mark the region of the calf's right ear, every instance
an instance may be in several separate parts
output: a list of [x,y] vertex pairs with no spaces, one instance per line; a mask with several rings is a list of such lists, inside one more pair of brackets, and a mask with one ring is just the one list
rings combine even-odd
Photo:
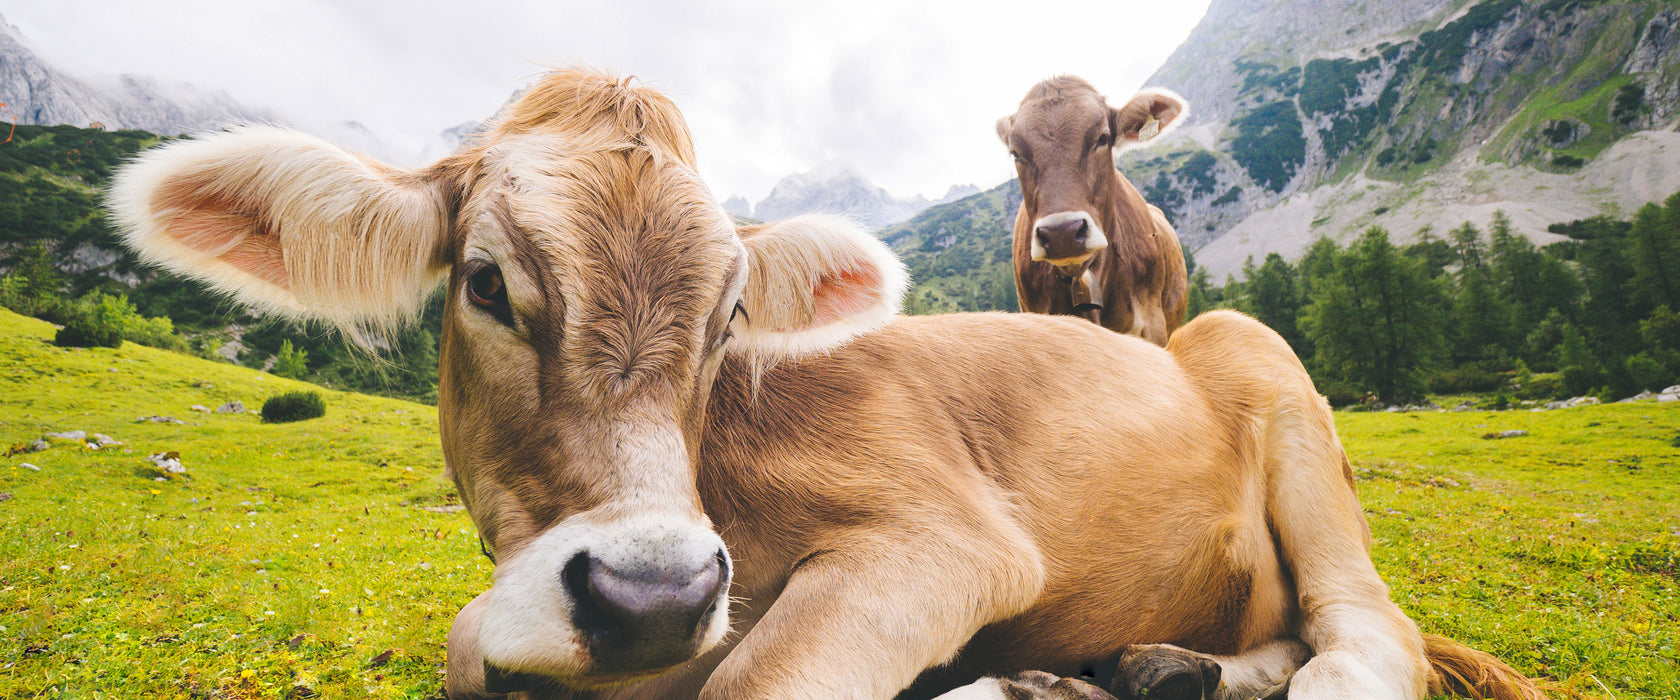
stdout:
[[393,168],[350,153],[315,137],[277,128],[249,127],[153,148],[122,168],[114,178],[106,203],[123,229],[126,243],[144,259],[186,276],[196,278],[262,312],[331,322],[359,337],[363,329],[387,327],[410,318],[447,268],[453,193],[441,167],[415,171]]
[[739,232],[747,254],[748,277],[740,298],[745,312],[734,321],[730,351],[767,362],[835,349],[857,336],[882,327],[898,314],[909,280],[903,264],[884,243],[846,219],[824,216],[803,216],[764,225],[742,228]]

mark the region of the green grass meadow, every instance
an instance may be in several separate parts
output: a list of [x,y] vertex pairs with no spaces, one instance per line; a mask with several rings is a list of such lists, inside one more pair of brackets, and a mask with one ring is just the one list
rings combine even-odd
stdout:
[[[269,396],[308,385],[237,367],[128,344],[117,350],[55,348],[50,325],[0,310],[0,449],[26,446],[46,433],[79,430],[108,435],[124,443],[95,450],[75,441],[0,458],[0,698],[439,698],[446,634],[454,612],[490,583],[490,569],[442,471],[433,407],[329,390],[325,418],[267,425],[254,413],[203,413],[189,408],[238,401],[255,410]],[[1544,412],[1341,413],[1338,419],[1376,542],[1373,557],[1401,605],[1427,630],[1468,642],[1588,698],[1680,698],[1680,404],[1643,402]],[[166,474],[145,457],[175,451],[188,473]],[[1526,430],[1525,437],[1483,439],[1504,430]],[[137,421],[152,415],[173,416],[185,424]]]

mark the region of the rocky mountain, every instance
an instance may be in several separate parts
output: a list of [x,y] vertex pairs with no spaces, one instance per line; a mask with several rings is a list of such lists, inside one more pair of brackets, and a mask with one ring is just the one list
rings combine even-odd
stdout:
[[[974,186],[953,186],[941,200],[930,201],[920,196],[899,198],[863,179],[847,166],[836,163],[826,163],[810,171],[786,176],[775,185],[768,197],[752,208],[750,218],[769,221],[801,214],[824,213],[845,215],[872,229],[903,221],[935,204],[953,201],[980,191]],[[725,202],[725,208],[738,216],[749,216],[744,210],[745,200],[737,196]]]
[[1272,251],[1293,259],[1321,234],[1344,242],[1371,225],[1383,226],[1401,242],[1426,227],[1439,233],[1470,220],[1483,227],[1495,211],[1505,211],[1520,232],[1541,243],[1558,239],[1545,226],[1600,214],[1623,216],[1680,188],[1680,10],[1670,2],[1607,2],[1588,0],[1313,0],[1215,0],[1201,23],[1148,83],[1177,90],[1193,104],[1193,119],[1166,143],[1124,155],[1120,168],[1172,219],[1187,247],[1219,278]]
[[29,48],[17,30],[0,18],[0,100],[11,113],[0,117],[20,124],[92,126],[96,124],[108,129],[137,129],[162,134],[184,134],[233,123],[275,120],[271,114],[244,108],[222,92],[196,88],[186,84],[166,84],[145,76],[123,75],[105,83],[90,83],[61,72],[42,60]]
[[722,205],[726,212],[738,218],[751,218],[752,212],[751,204],[743,197],[739,195],[734,195],[725,200]]

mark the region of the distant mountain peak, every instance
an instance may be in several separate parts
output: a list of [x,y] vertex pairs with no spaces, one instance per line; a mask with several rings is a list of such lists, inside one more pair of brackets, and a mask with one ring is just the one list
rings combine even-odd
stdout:
[[22,124],[90,126],[96,122],[109,129],[137,129],[169,135],[197,132],[237,123],[275,121],[273,115],[244,107],[223,92],[195,87],[185,83],[165,83],[151,77],[126,74],[90,83],[64,73],[41,59],[25,42],[20,31],[0,17],[0,95],[4,95],[9,109]]
[[[830,160],[819,164],[806,171],[788,175],[778,181],[767,198],[752,209],[751,218],[767,221],[803,214],[820,213],[844,215],[871,229],[876,229],[905,220],[936,204],[952,201],[981,192],[975,185],[952,186],[945,197],[933,202],[921,196],[898,197],[865,179],[848,163]],[[744,215],[746,200],[736,197],[725,203],[726,210]],[[730,209],[731,203],[738,201],[741,210]]]

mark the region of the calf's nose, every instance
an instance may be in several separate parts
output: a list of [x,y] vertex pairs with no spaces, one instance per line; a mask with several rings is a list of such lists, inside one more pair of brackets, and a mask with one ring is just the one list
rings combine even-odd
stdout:
[[665,563],[657,567],[616,564],[582,551],[573,557],[562,570],[562,580],[572,600],[574,624],[588,637],[591,652],[601,670],[622,673],[662,667],[686,660],[695,647],[697,634],[715,609],[728,578],[727,557],[721,552],[686,566]]
[[1087,243],[1090,231],[1087,220],[1082,217],[1036,227],[1035,235],[1048,260],[1057,260],[1084,256],[1088,251]]

